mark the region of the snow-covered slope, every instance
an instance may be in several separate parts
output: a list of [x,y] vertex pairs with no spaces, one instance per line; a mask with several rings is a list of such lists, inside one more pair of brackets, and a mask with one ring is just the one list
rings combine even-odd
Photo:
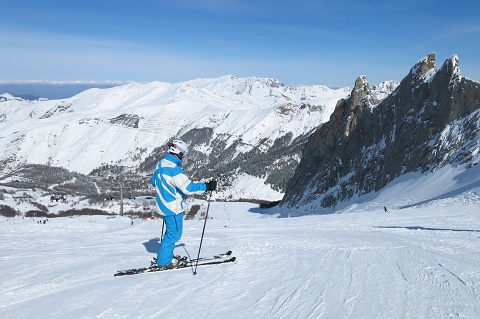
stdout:
[[[133,226],[127,217],[88,216],[69,218],[54,218],[43,224],[29,218],[0,218],[0,290],[0,310],[3,319],[30,318],[46,319],[107,318],[252,318],[309,318],[314,319],[347,318],[480,318],[480,254],[478,247],[480,232],[480,184],[463,192],[470,178],[454,167],[446,167],[434,173],[403,176],[383,190],[338,211],[344,214],[318,215],[277,219],[279,211],[263,211],[248,203],[211,203],[201,255],[206,256],[231,249],[238,260],[232,264],[198,268],[195,277],[190,269],[128,277],[112,277],[117,270],[149,264],[157,249],[161,228],[161,220],[134,220]],[[195,258],[198,251],[204,220],[185,220],[184,235],[174,252]]]
[[[191,138],[191,150],[196,152],[190,159],[190,163],[202,160],[203,166],[213,152],[219,161],[232,162],[237,157],[252,150],[267,153],[276,141],[285,139],[284,143],[299,143],[296,139],[310,133],[316,126],[327,121],[338,100],[349,95],[352,88],[331,89],[324,86],[289,86],[272,79],[256,78],[236,78],[231,75],[214,79],[200,79],[179,83],[133,83],[107,89],[90,89],[68,99],[58,100],[26,101],[4,93],[0,102],[0,159],[4,172],[28,163],[56,166],[86,174],[101,166],[116,165],[137,168],[148,158],[155,162],[163,154],[155,148],[163,146],[172,139],[186,134],[192,136],[199,130],[209,133],[199,138]],[[263,186],[267,176],[259,176],[258,188]],[[224,159],[222,152],[227,149],[229,157]],[[144,173],[152,169],[150,162]],[[207,178],[204,172],[196,175]],[[229,184],[237,183],[229,177]],[[282,194],[272,190],[278,198]]]
[[[190,129],[209,127],[215,129],[215,134],[228,134],[241,137],[247,143],[255,145],[264,138],[273,140],[286,132],[292,132],[294,137],[312,129],[318,124],[327,120],[338,100],[349,94],[350,88],[333,90],[323,86],[294,87],[285,85],[273,79],[245,78],[241,79],[228,76],[216,79],[200,79],[174,84],[155,82],[143,84],[135,83],[108,89],[90,89],[68,99],[44,101],[24,101],[3,93],[4,101],[0,103],[0,147],[3,151],[0,158],[5,159],[11,157],[19,161],[58,166],[82,173],[87,173],[102,164],[114,162],[129,165],[136,165],[130,157],[141,149],[144,156],[154,148]],[[311,105],[317,108],[294,109],[302,103]]]

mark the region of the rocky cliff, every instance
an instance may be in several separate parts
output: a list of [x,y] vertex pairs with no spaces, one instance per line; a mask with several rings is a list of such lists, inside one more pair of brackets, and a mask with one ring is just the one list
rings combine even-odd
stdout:
[[412,171],[428,171],[454,162],[465,163],[473,160],[478,150],[479,132],[480,84],[461,75],[458,57],[454,55],[445,61],[442,67],[437,70],[434,52],[414,65],[395,91],[381,101],[377,100],[364,76],[359,76],[349,97],[339,101],[328,122],[320,126],[309,139],[303,152],[302,159],[288,185],[281,207],[301,208],[302,213],[312,213],[321,208],[333,208],[339,203],[361,195],[379,190],[398,177]]

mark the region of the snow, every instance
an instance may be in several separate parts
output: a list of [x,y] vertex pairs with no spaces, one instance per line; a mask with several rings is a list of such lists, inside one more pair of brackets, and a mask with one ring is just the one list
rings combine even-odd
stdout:
[[[470,164],[445,166],[425,173],[411,173],[399,177],[383,189],[324,210],[314,200],[303,207],[288,210],[280,207],[265,210],[252,203],[211,202],[202,249],[202,257],[233,249],[237,262],[223,265],[199,267],[194,277],[192,269],[114,278],[116,270],[147,266],[157,250],[162,227],[162,220],[131,219],[127,216],[87,216],[44,218],[0,217],[0,308],[1,318],[217,318],[427,318],[480,318],[480,185],[477,147],[473,149],[476,157]],[[160,132],[162,141],[169,138],[168,132],[186,117],[210,125],[218,135],[226,133],[247,138],[252,143],[264,136],[279,134],[280,130],[317,125],[332,111],[336,101],[347,92],[318,87],[304,87],[300,91],[282,87],[281,83],[254,78],[242,79],[224,76],[221,80],[201,79],[178,84],[154,82],[149,84],[134,83],[110,90],[90,90],[68,100],[27,102],[18,100],[5,102],[3,111],[8,121],[2,124],[3,158],[17,152],[20,158],[53,158],[69,168],[95,166],[99,163],[122,160],[130,165],[128,158],[118,159],[119,154],[128,154],[135,148],[158,145]],[[194,258],[198,252],[204,221],[198,217],[184,221],[184,234],[174,252]],[[235,196],[280,199],[281,195],[262,183],[261,179],[242,174],[238,177]],[[80,198],[69,197],[67,202],[52,202],[39,191],[30,191],[29,195],[53,213],[84,205]],[[137,114],[140,118],[140,132],[107,122],[122,113]],[[3,204],[14,206],[22,212],[34,209],[27,203],[16,204],[24,190],[1,192]],[[278,92],[290,99],[321,106],[325,109],[312,117],[308,110],[290,109]],[[132,201],[125,200],[125,205],[153,205],[152,198],[140,197]],[[118,201],[102,202],[104,211],[119,212]],[[151,116],[161,110],[168,110],[172,116],[158,121]],[[458,133],[459,122],[448,126],[443,135]],[[188,205],[200,204],[202,213],[208,208],[208,202],[193,199]],[[182,130],[194,128],[195,122],[186,121]],[[54,114],[49,118],[39,119],[48,112]],[[199,144],[199,149],[208,150],[208,146]],[[446,150],[452,146],[442,140]],[[277,86],[284,90],[272,90]]]
[[[191,129],[209,127],[214,129],[215,135],[228,134],[235,138],[242,138],[244,143],[255,145],[263,139],[274,140],[288,132],[293,132],[293,138],[310,131],[319,124],[327,121],[338,100],[349,95],[352,88],[330,89],[320,85],[299,87],[287,86],[273,79],[252,78],[238,78],[227,76],[215,79],[199,79],[177,83],[152,82],[148,83],[134,83],[106,89],[90,89],[68,99],[40,101],[25,101],[4,93],[0,108],[0,126],[1,130],[0,139],[0,160],[14,156],[29,163],[50,164],[85,174],[102,164],[118,161],[118,154],[136,153],[140,147],[146,150],[143,154],[149,154],[153,149]],[[139,116],[138,128],[112,124],[109,120],[125,114]],[[320,109],[311,111],[307,108],[283,115],[276,112],[277,108],[290,103],[297,105],[307,103]],[[131,165],[130,159],[124,157],[119,164]]]
[[[480,194],[477,179],[479,167],[475,166],[468,171],[458,167],[447,167],[428,174],[407,174],[377,193],[368,195],[339,209],[333,214],[281,218],[279,209],[262,210],[252,203],[211,202],[201,253],[205,256],[233,249],[237,262],[223,265],[199,267],[194,277],[192,269],[114,278],[116,270],[145,266],[155,256],[162,225],[160,220],[134,220],[133,226],[129,217],[86,216],[69,218],[51,218],[44,225],[31,218],[0,218],[0,291],[0,310],[2,319],[15,318],[235,318],[480,318]],[[183,237],[176,247],[176,253],[196,258],[204,221],[197,218],[185,221]],[[203,212],[208,203],[201,202]]]
[[[247,174],[243,173],[237,176],[236,187],[233,189],[223,193],[214,194],[214,198],[219,197],[229,198],[244,199],[250,199],[254,198],[267,200],[272,201],[277,201],[282,199],[284,194],[273,190],[269,185],[265,185],[260,178],[251,176]],[[253,184],[256,187],[252,187]]]
[[[288,86],[276,80],[253,77],[247,78],[236,78],[231,75],[213,79],[198,79],[177,83],[152,82],[148,83],[132,83],[106,89],[89,89],[68,99],[56,100],[26,101],[5,93],[0,100],[0,159],[7,164],[1,169],[5,172],[18,168],[19,163],[32,163],[62,167],[71,171],[88,174],[96,168],[108,164],[132,167],[138,167],[155,149],[193,129],[209,128],[214,133],[212,137],[224,140],[226,148],[234,144],[244,145],[235,150],[237,155],[248,147],[266,150],[276,139],[291,133],[292,140],[311,131],[328,120],[338,101],[351,93],[350,87],[334,89],[319,85],[305,86]],[[138,119],[136,127],[111,122],[121,116]],[[191,149],[201,151],[206,149],[205,145],[191,145]],[[263,187],[266,177],[255,186]]]

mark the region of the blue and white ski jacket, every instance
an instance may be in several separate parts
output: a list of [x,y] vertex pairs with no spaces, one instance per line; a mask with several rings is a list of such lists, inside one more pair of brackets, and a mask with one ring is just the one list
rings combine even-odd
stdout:
[[190,181],[181,167],[182,160],[170,154],[166,154],[164,158],[158,162],[157,167],[152,177],[152,184],[155,188],[157,206],[161,215],[166,216],[171,216],[182,213],[185,211],[184,202],[186,195],[190,195],[194,193],[206,191],[207,188],[205,183]]

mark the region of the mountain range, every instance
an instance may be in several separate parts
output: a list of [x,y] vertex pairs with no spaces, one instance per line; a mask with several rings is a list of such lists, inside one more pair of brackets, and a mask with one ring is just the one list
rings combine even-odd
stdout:
[[[28,101],[8,94],[2,94],[0,98],[0,146],[2,150],[0,158],[4,172],[15,171],[26,165],[36,164],[62,168],[101,179],[114,175],[132,179],[151,174],[157,162],[165,152],[167,143],[176,138],[182,138],[191,145],[191,151],[184,164],[185,169],[192,174],[192,179],[217,178],[222,186],[219,196],[234,199],[243,197],[273,199],[281,199],[287,183],[300,159],[302,148],[307,138],[318,125],[327,121],[337,102],[350,94],[351,88],[331,89],[325,86],[289,86],[274,79],[225,77],[214,79],[200,79],[179,83],[134,83],[106,89],[89,89],[68,99]],[[382,83],[374,92],[380,96],[387,94],[390,87],[395,86],[395,82]],[[148,184],[145,177],[143,187]]]
[[193,180],[218,179],[220,187],[214,198],[226,200],[256,199],[282,202],[279,207],[304,213],[331,212],[340,204],[379,190],[401,176],[416,171],[427,172],[456,163],[475,166],[478,149],[477,123],[479,103],[479,83],[461,76],[458,56],[451,56],[437,71],[434,52],[417,62],[401,82],[387,81],[371,87],[365,76],[359,76],[352,87],[334,89],[324,86],[286,85],[275,79],[253,77],[243,78],[228,76],[212,79],[199,79],[178,83],[134,83],[103,89],[90,89],[67,99],[29,101],[7,93],[0,95],[0,160],[3,170],[0,182],[9,187],[37,188],[61,194],[90,196],[118,191],[119,184],[136,194],[150,194],[149,179],[159,159],[163,157],[170,141],[178,137],[190,144],[190,152],[184,163],[184,168]]

